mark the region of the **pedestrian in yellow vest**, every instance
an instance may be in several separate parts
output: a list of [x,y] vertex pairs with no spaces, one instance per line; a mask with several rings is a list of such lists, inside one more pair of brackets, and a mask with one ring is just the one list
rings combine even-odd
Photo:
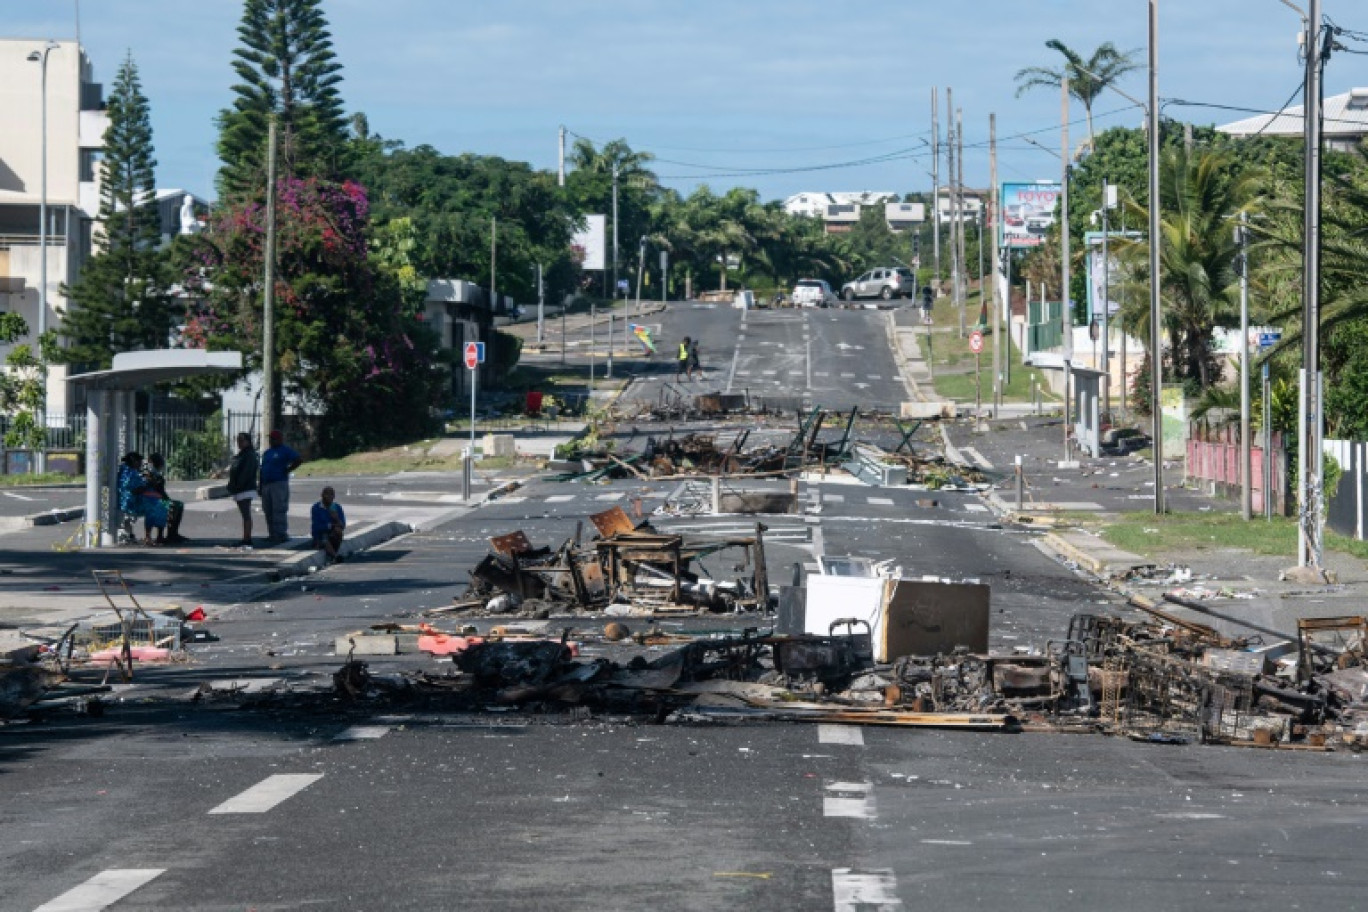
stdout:
[[691,380],[692,374],[690,363],[691,340],[687,335],[679,344],[677,358],[676,382],[678,382],[681,374],[686,374]]

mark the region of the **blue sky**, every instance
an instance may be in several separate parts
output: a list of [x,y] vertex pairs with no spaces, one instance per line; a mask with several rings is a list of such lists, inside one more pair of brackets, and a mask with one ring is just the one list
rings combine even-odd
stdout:
[[[555,167],[557,126],[599,142],[620,137],[660,158],[655,170],[684,193],[704,180],[717,189],[744,184],[773,199],[804,190],[929,190],[929,156],[844,167],[845,163],[919,149],[930,128],[930,89],[939,86],[943,129],[947,85],[964,115],[967,183],[986,184],[988,115],[997,112],[1002,180],[1055,177],[1059,161],[1011,135],[1032,130],[1042,144],[1058,149],[1059,94],[1041,89],[1016,99],[1013,75],[1024,66],[1058,64],[1043,42],[1054,37],[1085,54],[1105,40],[1144,55],[1147,32],[1146,0],[984,0],[960,3],[898,0],[330,0],[325,4],[345,78],[341,87],[348,109],[365,111],[374,131],[412,146],[426,143],[450,153],[470,151]],[[127,51],[135,55],[152,105],[160,184],[210,195],[215,167],[213,117],[231,101],[231,56],[242,5],[236,0],[83,0],[80,36],[106,84]],[[1302,77],[1296,54],[1297,15],[1277,0],[1160,0],[1160,96],[1263,110],[1282,105]],[[76,0],[0,0],[7,37],[74,37]],[[1340,54],[1327,67],[1327,95],[1368,84],[1368,56]],[[1142,113],[1116,94],[1106,94],[1095,106],[1098,127],[1141,124]],[[1368,11],[1359,0],[1324,0],[1324,12],[1342,26],[1368,32]],[[1202,124],[1246,117],[1240,112],[1168,106],[1165,113]],[[1142,71],[1127,78],[1121,88],[1142,98],[1147,86]],[[823,170],[732,177],[737,170],[776,170],[819,167]],[[1071,129],[1075,145],[1085,134],[1081,123]]]

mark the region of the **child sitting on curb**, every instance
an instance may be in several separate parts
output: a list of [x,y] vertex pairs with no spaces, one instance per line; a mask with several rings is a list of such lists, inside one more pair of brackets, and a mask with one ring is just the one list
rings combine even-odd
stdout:
[[328,556],[328,563],[332,563],[340,560],[339,550],[341,545],[346,524],[345,514],[340,504],[335,502],[335,490],[331,487],[322,488],[320,500],[311,507],[311,529],[314,548],[322,548]]

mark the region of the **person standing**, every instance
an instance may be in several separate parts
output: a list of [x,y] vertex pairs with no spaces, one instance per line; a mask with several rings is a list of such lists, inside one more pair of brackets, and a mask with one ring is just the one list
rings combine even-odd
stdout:
[[323,549],[327,555],[329,564],[341,560],[339,552],[346,526],[346,518],[342,506],[335,501],[335,490],[330,486],[322,489],[320,500],[311,507],[311,531],[314,547]]
[[269,435],[269,446],[261,456],[260,467],[260,487],[262,498],[262,508],[266,518],[269,544],[280,544],[288,541],[289,474],[300,466],[302,460],[297,452],[283,442],[283,432],[274,428]]
[[246,433],[239,433],[236,438],[238,449],[231,462],[228,475],[227,490],[236,503],[242,519],[243,531],[239,545],[250,548],[252,544],[252,500],[257,496],[259,464],[259,458],[252,444],[251,436]]
[[688,376],[692,379],[694,371],[698,372],[700,379],[704,376],[700,358],[698,341],[694,339],[689,351],[689,361]]
[[680,374],[687,374],[691,379],[691,373],[689,373],[691,345],[691,339],[687,335],[680,343],[678,349],[677,359],[676,382],[679,382]]

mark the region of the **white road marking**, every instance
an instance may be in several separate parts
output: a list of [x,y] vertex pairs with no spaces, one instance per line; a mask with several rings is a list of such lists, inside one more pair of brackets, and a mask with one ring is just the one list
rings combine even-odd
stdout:
[[867,375],[866,379],[878,381],[882,379],[881,375]]
[[891,506],[895,503],[891,498],[877,497],[867,497],[867,503],[871,505],[886,506]]
[[380,739],[390,731],[392,727],[385,725],[357,725],[349,728],[334,736],[333,741],[351,741]]
[[747,370],[740,370],[736,372],[736,376],[750,376],[750,372]]
[[572,501],[574,500],[576,495],[570,494],[558,494],[547,496],[545,500],[548,503],[560,503]]
[[269,777],[236,796],[224,802],[207,813],[214,815],[245,813],[264,813],[296,794],[323,777],[322,774],[277,774]]
[[827,378],[830,376],[829,372],[814,372],[813,376],[820,378]]
[[34,912],[99,912],[163,874],[166,869],[109,869],[95,875],[80,885],[37,908]]
[[852,372],[844,372],[840,374],[841,378],[847,379],[851,379],[855,377],[855,374]]
[[833,912],[901,912],[904,906],[896,894],[896,878],[890,870],[855,871],[848,868],[839,868],[832,871]]
[[524,496],[506,496],[504,497],[497,498],[496,502],[501,503],[522,503],[528,499]]
[[809,328],[805,316],[804,321],[805,363],[804,365],[806,374],[805,390],[810,391],[812,387],[812,349],[811,340],[808,334]]
[[765,376],[773,376],[777,374],[777,371],[773,370],[767,370],[760,372]]
[[621,499],[625,496],[625,492],[611,492],[609,493],[602,494],[594,496],[596,501],[616,501]]
[[962,840],[936,839],[923,839],[919,841],[924,844],[935,845],[958,846],[969,846],[974,844],[970,841]]
[[960,448],[962,452],[969,456],[982,468],[990,470],[994,469],[993,464],[984,457],[973,447],[966,446]]
[[5,496],[23,501],[28,501],[30,502],[35,500],[35,498],[10,492],[0,492],[0,493],[4,493]]
[[966,511],[971,512],[988,512],[988,508],[986,506],[979,504],[971,504],[965,504]]
[[864,782],[834,782],[824,785],[825,793],[823,797],[823,816],[830,817],[865,819],[873,819],[877,816],[872,793],[872,783]]
[[788,372],[788,376],[793,377],[795,376],[800,377],[805,375],[802,371],[792,370]]
[[844,495],[826,493],[822,495],[823,501],[831,503],[842,503],[846,500]]
[[855,746],[864,746],[862,731],[858,727],[843,725],[818,724],[818,738],[820,744],[839,744]]

